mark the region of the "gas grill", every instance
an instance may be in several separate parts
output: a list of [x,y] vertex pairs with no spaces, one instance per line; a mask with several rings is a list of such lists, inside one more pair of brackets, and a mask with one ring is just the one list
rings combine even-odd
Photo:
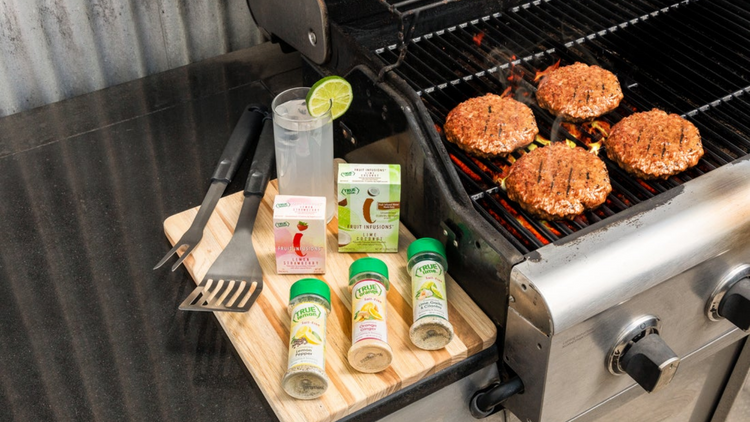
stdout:
[[[750,7],[740,0],[561,1],[510,2],[401,0],[355,2],[330,1],[304,13],[295,31],[307,27],[304,38],[277,24],[286,12],[250,6],[260,26],[307,56],[306,77],[310,83],[327,74],[345,75],[355,90],[355,103],[338,124],[335,153],[350,161],[399,163],[404,173],[402,220],[416,235],[437,237],[447,245],[451,273],[498,326],[502,381],[473,398],[476,417],[500,409],[486,404],[490,396],[523,421],[606,420],[723,420],[737,402],[750,362],[750,348],[744,347],[750,303]],[[596,152],[607,166],[613,189],[605,204],[570,221],[544,221],[529,214],[506,196],[501,183],[511,165],[524,153],[551,142],[568,142]],[[628,115],[654,108],[682,115],[700,129],[705,153],[697,166],[665,180],[642,180],[630,175],[607,158],[600,146],[610,127]],[[503,158],[483,158],[470,155],[445,140],[441,130],[447,113],[462,101],[491,92],[510,96],[531,106],[541,133],[534,143]],[[617,75],[625,96],[618,109],[591,122],[576,124],[561,122],[535,103],[536,82],[550,67],[578,62],[599,65]]]

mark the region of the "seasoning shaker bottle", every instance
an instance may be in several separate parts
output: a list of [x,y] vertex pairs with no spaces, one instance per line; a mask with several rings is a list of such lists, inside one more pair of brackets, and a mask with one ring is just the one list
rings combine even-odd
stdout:
[[324,394],[328,387],[329,381],[325,371],[326,319],[331,310],[329,286],[321,280],[313,278],[307,278],[296,281],[291,287],[288,309],[291,320],[288,359],[288,368],[282,380],[282,387],[291,396],[298,399],[311,399],[316,398]]
[[443,348],[452,340],[454,333],[453,328],[448,319],[448,313],[447,292],[445,280],[445,271],[447,271],[447,260],[444,246],[438,240],[431,238],[421,238],[411,243],[407,250],[407,268],[412,280],[413,323],[409,333],[412,343],[421,349],[430,350],[435,350]]
[[390,365],[393,355],[392,350],[387,341],[387,293],[390,287],[387,264],[377,258],[365,257],[357,260],[351,264],[349,272],[349,290],[352,295],[352,345],[348,353],[348,360],[351,366],[360,372],[371,373],[379,372],[385,369]]

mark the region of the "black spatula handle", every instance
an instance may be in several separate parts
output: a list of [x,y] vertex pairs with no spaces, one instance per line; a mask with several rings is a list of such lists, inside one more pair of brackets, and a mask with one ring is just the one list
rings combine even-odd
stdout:
[[262,127],[264,117],[267,113],[267,109],[261,105],[248,105],[244,110],[233,131],[222,153],[216,168],[212,176],[212,180],[230,182],[234,176],[248,151],[253,143],[253,140],[257,140]]
[[270,178],[275,156],[274,137],[272,120],[269,118],[264,121],[263,127],[250,170],[244,192],[244,196],[255,195],[263,197]]

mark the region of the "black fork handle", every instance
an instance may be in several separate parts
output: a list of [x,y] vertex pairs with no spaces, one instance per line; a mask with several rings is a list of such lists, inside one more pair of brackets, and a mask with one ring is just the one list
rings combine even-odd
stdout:
[[271,119],[267,118],[264,122],[257,148],[256,149],[247,180],[244,192],[245,197],[252,195],[263,197],[270,178],[275,156],[273,124]]
[[244,110],[233,131],[221,155],[218,163],[211,179],[213,181],[223,181],[229,184],[239,168],[241,163],[251,146],[253,140],[257,139],[262,127],[264,117],[267,115],[267,108],[261,105],[252,104],[247,106]]

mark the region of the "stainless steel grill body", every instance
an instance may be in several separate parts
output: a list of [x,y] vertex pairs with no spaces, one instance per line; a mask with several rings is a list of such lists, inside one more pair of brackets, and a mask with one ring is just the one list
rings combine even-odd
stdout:
[[745,159],[726,166],[687,184],[678,192],[662,199],[660,204],[650,207],[636,206],[616,221],[578,237],[540,248],[512,270],[504,361],[524,379],[525,393],[511,398],[506,405],[522,420],[564,421],[584,416],[585,412],[600,406],[599,413],[620,405],[626,400],[616,398],[629,390],[639,394],[644,391],[627,375],[616,376],[608,371],[607,359],[619,336],[630,322],[651,314],[659,319],[659,334],[686,364],[709,356],[747,335],[726,320],[714,322],[707,317],[706,305],[714,290],[724,278],[747,266],[750,260],[750,160]]

